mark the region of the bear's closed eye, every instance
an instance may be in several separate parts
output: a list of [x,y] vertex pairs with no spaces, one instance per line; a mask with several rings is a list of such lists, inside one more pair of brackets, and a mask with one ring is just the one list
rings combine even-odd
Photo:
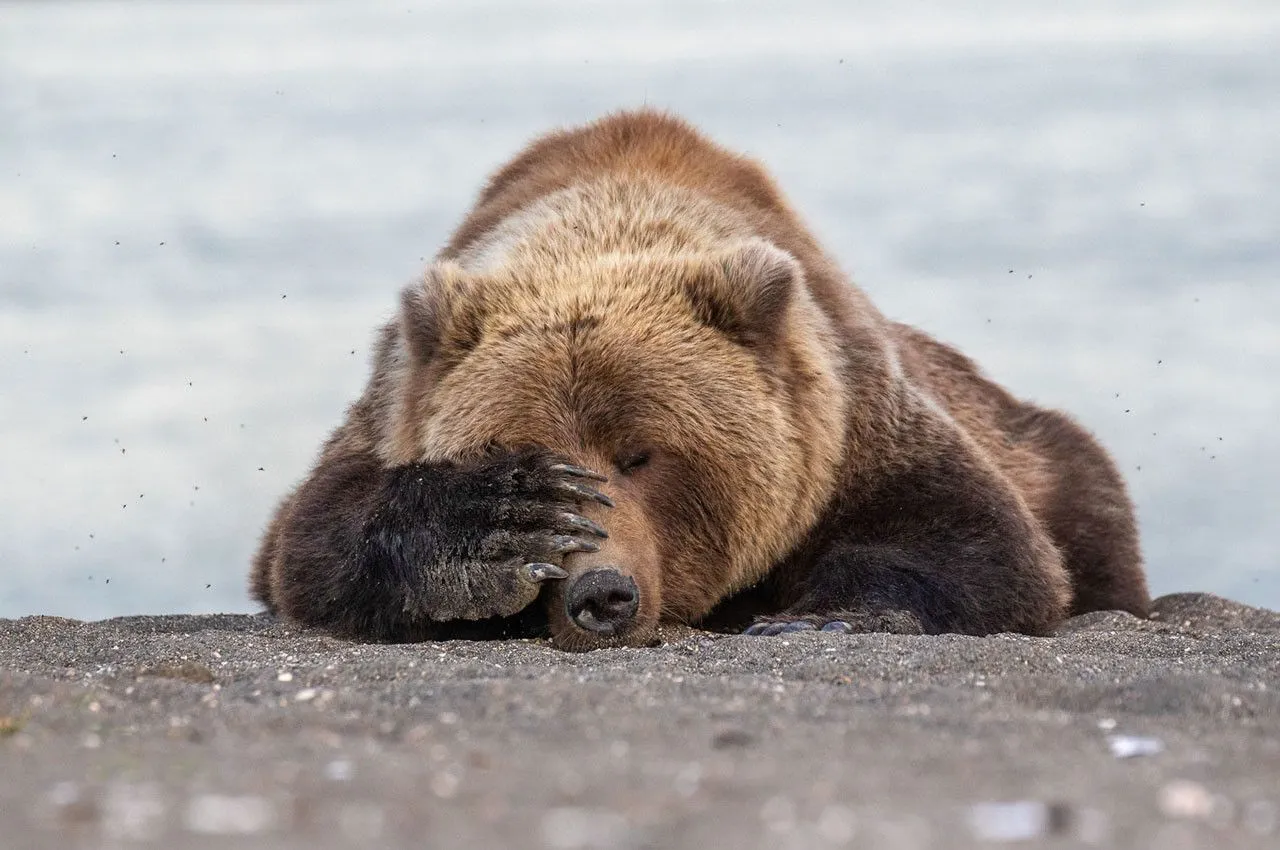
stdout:
[[627,475],[632,473],[649,464],[651,455],[649,451],[643,450],[641,451],[632,451],[621,454],[615,459],[614,464],[620,474]]

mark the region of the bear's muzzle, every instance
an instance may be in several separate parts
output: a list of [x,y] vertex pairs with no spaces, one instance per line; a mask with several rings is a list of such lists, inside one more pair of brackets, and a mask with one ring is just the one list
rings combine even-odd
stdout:
[[640,597],[639,588],[633,578],[609,567],[593,569],[578,576],[565,591],[565,610],[570,621],[583,630],[604,635],[614,635],[626,630],[639,609]]

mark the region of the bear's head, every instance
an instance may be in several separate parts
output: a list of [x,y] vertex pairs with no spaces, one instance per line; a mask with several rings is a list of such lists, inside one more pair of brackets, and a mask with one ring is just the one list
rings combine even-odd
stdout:
[[[716,251],[606,254],[474,271],[444,260],[404,293],[400,318],[403,351],[393,425],[383,451],[393,461],[465,459],[499,447],[538,446],[609,477],[600,487],[616,504],[582,509],[609,530],[599,552],[570,554],[563,564],[570,577],[547,585],[543,595],[556,645],[574,649],[650,642],[658,621],[695,622],[729,593],[753,584],[802,537],[830,498],[843,450],[844,408],[834,334],[805,288],[802,268],[791,255],[760,239],[743,239]],[[621,621],[601,627],[580,614],[591,599],[623,598]],[[633,614],[625,596],[638,594]]]

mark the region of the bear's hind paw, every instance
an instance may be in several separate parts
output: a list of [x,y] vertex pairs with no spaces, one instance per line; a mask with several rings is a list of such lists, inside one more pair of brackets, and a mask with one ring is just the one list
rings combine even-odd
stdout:
[[762,618],[744,630],[742,634],[756,636],[770,636],[805,631],[835,632],[844,634],[869,633],[924,634],[925,630],[919,618],[907,611],[893,610],[880,612],[840,612],[823,615],[802,615]]
[[815,622],[808,619],[790,620],[757,622],[743,631],[744,635],[761,636],[768,636],[805,631],[817,631],[851,633],[857,630],[849,623],[841,620],[823,621],[819,619]]

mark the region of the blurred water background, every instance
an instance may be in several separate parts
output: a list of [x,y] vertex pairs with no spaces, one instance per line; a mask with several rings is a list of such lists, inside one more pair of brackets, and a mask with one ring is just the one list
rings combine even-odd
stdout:
[[365,379],[372,331],[468,207],[485,176],[537,132],[643,103],[677,110],[727,144],[763,159],[824,241],[886,311],[958,345],[1019,394],[1074,413],[1116,453],[1138,503],[1154,591],[1205,590],[1280,608],[1280,441],[1280,153],[1280,3],[948,1],[451,3],[37,3],[0,5],[0,616],[47,613],[90,618],[131,612],[252,611],[243,583],[248,561],[273,504],[300,476]]

